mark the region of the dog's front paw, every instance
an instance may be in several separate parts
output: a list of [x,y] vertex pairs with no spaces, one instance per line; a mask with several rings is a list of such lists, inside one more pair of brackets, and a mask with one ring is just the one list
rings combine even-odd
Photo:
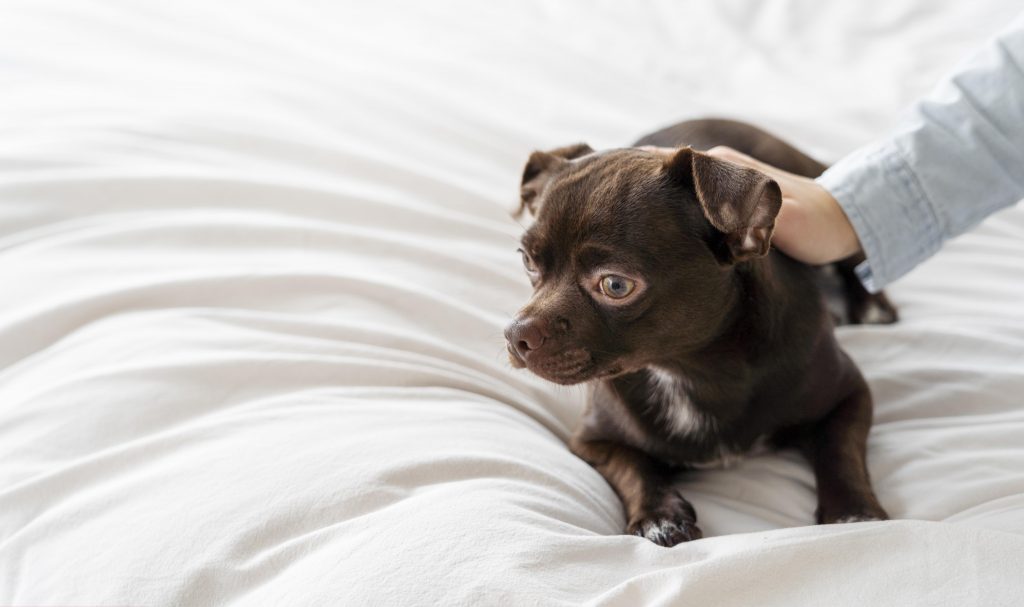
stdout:
[[677,520],[670,518],[663,518],[653,517],[638,520],[630,524],[627,528],[627,533],[643,537],[661,546],[671,547],[677,544],[703,538],[703,533],[695,523],[685,520]]
[[869,522],[887,520],[889,517],[881,517],[869,515],[849,515],[844,517],[841,517],[831,522],[835,524],[843,524],[861,522]]
[[837,509],[829,511],[819,509],[816,517],[819,524],[841,524],[859,522],[879,521],[888,520],[889,516],[884,509],[877,505],[872,504],[855,508]]

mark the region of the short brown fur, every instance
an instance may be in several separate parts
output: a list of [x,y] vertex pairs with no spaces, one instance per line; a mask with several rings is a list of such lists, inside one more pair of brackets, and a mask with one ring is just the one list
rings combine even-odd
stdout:
[[[728,145],[792,172],[814,177],[826,168],[787,144],[755,128],[731,121],[703,120],[669,127],[636,142],[673,150],[624,149],[595,152],[584,143],[532,154],[524,170],[521,203],[537,219],[522,238],[524,257],[536,293],[506,330],[511,362],[562,384],[589,383],[592,397],[570,448],[606,478],[625,504],[627,531],[667,546],[701,537],[695,511],[672,482],[680,471],[713,464],[733,454],[747,453],[757,442],[800,449],[811,462],[818,480],[818,523],[888,518],[872,491],[866,464],[866,440],[871,424],[872,401],[866,381],[833,337],[834,317],[860,323],[869,313],[892,323],[896,311],[882,295],[867,294],[853,275],[854,258],[835,265],[833,287],[825,276],[831,271],[802,264],[769,247],[782,196],[776,183],[764,175],[701,153],[713,145]],[[844,310],[831,315],[822,292],[835,287],[845,301]]]

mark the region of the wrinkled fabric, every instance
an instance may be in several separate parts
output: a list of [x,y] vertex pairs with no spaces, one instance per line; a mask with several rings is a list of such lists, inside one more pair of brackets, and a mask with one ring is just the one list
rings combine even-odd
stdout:
[[0,604],[11,605],[794,605],[1009,605],[1024,597],[1024,406],[1024,263],[1024,209],[1012,208],[959,239],[889,291],[904,317],[896,326],[842,327],[838,337],[870,381],[877,403],[868,461],[881,502],[897,521],[813,527],[815,497],[811,469],[795,452],[751,458],[731,469],[682,477],[680,489],[695,504],[706,539],[668,549],[623,534],[622,508],[608,484],[564,445],[580,416],[583,393],[543,382],[507,364],[501,328],[531,292],[515,249],[521,228],[510,216],[528,152],[583,140],[598,148],[619,145],[680,118],[722,114],[754,121],[823,158],[833,158],[887,131],[892,114],[928,89],[945,67],[1020,9],[1013,2],[991,1],[937,7],[931,2],[806,3],[526,2],[393,3],[28,0],[2,4],[0,23],[0,538]]

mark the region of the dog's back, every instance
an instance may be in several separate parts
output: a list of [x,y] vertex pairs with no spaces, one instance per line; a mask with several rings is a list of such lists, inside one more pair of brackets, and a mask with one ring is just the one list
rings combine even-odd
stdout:
[[636,142],[634,146],[680,147],[688,146],[705,151],[717,146],[727,146],[779,168],[806,177],[816,177],[826,170],[826,165],[812,158],[774,135],[746,123],[724,119],[702,119],[688,121],[670,126],[645,136]]

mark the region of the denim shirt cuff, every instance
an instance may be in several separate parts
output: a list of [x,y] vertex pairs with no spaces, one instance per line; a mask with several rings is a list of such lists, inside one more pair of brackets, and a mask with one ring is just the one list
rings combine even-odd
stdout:
[[822,174],[816,181],[833,195],[850,221],[859,239],[866,258],[855,270],[867,290],[877,292],[886,285],[909,271],[940,248],[944,238],[944,231],[935,210],[920,185],[916,176],[899,150],[895,141],[890,140],[881,144],[865,147],[848,156]]

